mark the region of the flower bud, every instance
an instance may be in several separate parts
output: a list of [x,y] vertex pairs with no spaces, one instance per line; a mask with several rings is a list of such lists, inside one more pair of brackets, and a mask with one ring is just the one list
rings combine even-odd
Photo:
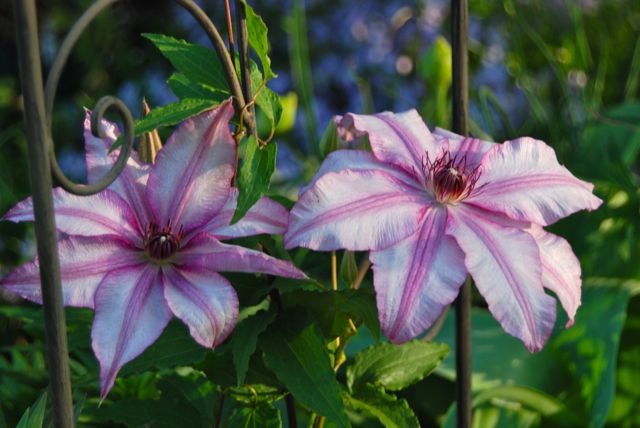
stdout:
[[[141,161],[150,164],[154,163],[157,154],[162,147],[162,143],[158,132],[155,128],[153,131],[143,133],[140,137],[139,146],[139,156]],[[144,118],[149,114],[150,110],[149,106],[144,97],[142,98],[142,109],[141,116]]]

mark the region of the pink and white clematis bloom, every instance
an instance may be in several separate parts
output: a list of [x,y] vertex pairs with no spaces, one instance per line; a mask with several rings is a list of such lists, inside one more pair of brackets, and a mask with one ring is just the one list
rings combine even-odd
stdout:
[[[90,197],[73,196],[60,189],[54,189],[56,224],[62,236],[59,244],[64,305],[95,309],[95,317],[92,329],[92,347],[100,363],[101,394],[103,399],[112,386],[120,368],[156,341],[174,314],[187,325],[192,336],[203,347],[216,347],[233,331],[238,314],[238,298],[232,286],[219,272],[256,272],[295,278],[305,278],[304,274],[289,262],[276,259],[260,252],[220,242],[220,240],[266,233],[271,234],[284,233],[289,213],[283,206],[267,198],[261,198],[240,222],[230,225],[237,201],[237,190],[231,186],[236,148],[229,129],[229,121],[233,115],[232,103],[228,101],[220,106],[183,122],[170,138],[153,165],[142,164],[134,152],[121,176],[106,190]],[[119,152],[107,153],[118,136],[117,126],[106,121],[102,124],[108,137],[100,140],[91,134],[89,112],[85,124],[85,147],[89,182],[95,182],[112,166]],[[2,288],[35,302],[41,302],[37,259],[12,271],[0,283]],[[32,200],[28,198],[10,210],[3,218],[15,222],[33,220]]]
[[564,239],[544,231],[543,227],[582,209],[594,210],[603,202],[592,194],[593,185],[578,179],[559,163],[552,148],[541,141],[526,137],[498,144],[467,138],[442,130],[431,133],[415,110],[398,114],[384,113],[371,116],[350,114],[337,118],[338,130],[347,140],[368,135],[372,153],[358,150],[339,150],[329,155],[312,181],[301,193],[290,214],[290,225],[285,237],[286,248],[298,246],[324,251],[343,248],[355,251],[370,251],[381,328],[392,342],[401,343],[418,335],[431,325],[456,297],[467,275],[471,275],[494,316],[508,333],[521,339],[530,351],[540,350],[549,337],[556,319],[556,302],[543,289],[548,288],[556,294],[572,322],[580,302],[581,284],[580,264]]

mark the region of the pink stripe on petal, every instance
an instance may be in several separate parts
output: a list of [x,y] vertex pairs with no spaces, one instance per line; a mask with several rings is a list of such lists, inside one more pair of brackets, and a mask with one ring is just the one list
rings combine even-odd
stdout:
[[424,188],[424,181],[422,171],[415,174],[409,174],[405,170],[394,165],[384,163],[376,159],[372,153],[361,150],[339,150],[330,153],[324,160],[315,175],[312,181],[307,185],[300,189],[300,195],[313,186],[319,178],[330,172],[339,172],[347,169],[354,170],[381,170],[404,182],[409,186],[419,190]]
[[462,204],[449,211],[450,215],[446,233],[453,237],[465,254],[465,263],[476,284],[478,289],[488,303],[490,311],[508,333],[522,340],[528,349],[533,352],[541,349],[551,333],[556,317],[556,305],[553,298],[544,293],[542,281],[542,271],[540,254],[534,238],[529,233],[515,228],[502,226],[491,219],[482,217],[480,211],[469,209]]
[[[99,284],[107,273],[113,270],[138,264],[142,261],[142,253],[132,248],[123,241],[109,236],[88,238],[71,236],[58,243],[61,272],[62,293],[64,305],[69,306],[93,308],[95,292]],[[12,271],[0,281],[0,287],[36,303],[42,303],[40,284],[39,266],[37,258]]]
[[[105,119],[100,124],[106,138],[95,137],[91,131],[91,111],[85,108],[85,118],[83,124],[83,132],[85,144],[85,151],[87,158],[87,170],[91,178],[91,172],[94,166],[98,166],[111,161],[108,151],[115,142],[120,134],[117,124]],[[99,177],[92,177],[95,179],[99,179]]]
[[414,174],[418,177],[422,175],[422,167],[427,154],[434,159],[438,153],[438,145],[427,127],[415,109],[401,113],[384,112],[374,115],[358,115],[350,113],[342,117],[338,125],[338,131],[343,135],[359,136],[364,134],[368,135],[372,150],[376,158],[382,162],[394,164],[403,168],[408,172]]
[[514,219],[530,221],[540,225],[547,225],[582,209],[595,210],[603,202],[592,194],[593,185],[576,178],[563,166],[558,163],[553,149],[543,142],[529,138],[522,138],[492,147],[482,160],[482,171],[475,190],[466,202],[494,211],[502,212]]
[[141,264],[136,266],[115,270],[106,275],[97,290],[95,300],[95,315],[92,331],[92,347],[100,363],[100,376],[101,398],[104,399],[113,385],[118,372],[122,366],[140,354],[159,337],[171,318],[172,314],[164,298],[159,276],[159,267]]
[[[86,110],[84,125],[84,133],[88,182],[92,183],[98,182],[111,168],[116,161],[120,151],[117,149],[110,153],[108,152],[120,133],[116,124],[106,120],[102,120],[102,128],[105,132],[106,138],[102,139],[93,136],[90,126],[90,111]],[[144,193],[150,167],[139,161],[137,153],[133,150],[125,168],[119,176],[109,188],[117,193],[127,201],[133,209],[139,223],[144,226],[149,222],[148,209]]]
[[261,197],[249,210],[242,219],[233,225],[229,225],[235,212],[237,204],[238,191],[236,188],[232,188],[226,204],[218,213],[203,229],[205,231],[214,235],[220,239],[231,239],[262,234],[282,234],[287,230],[289,213],[285,207],[278,203],[266,197]]
[[184,269],[180,268],[163,268],[164,295],[172,312],[188,326],[191,336],[202,346],[212,348],[223,342],[232,331],[235,326],[238,315],[239,304],[236,292],[228,281],[218,274],[210,270],[188,268]]
[[452,156],[464,157],[468,170],[473,170],[480,164],[483,157],[497,143],[481,140],[476,138],[464,137],[442,129],[437,127],[433,136],[445,138],[447,139],[448,148]]
[[425,191],[420,191],[408,186],[404,182],[381,170],[370,170],[364,171],[345,170],[324,174],[309,190],[302,194],[290,213],[289,229],[285,235],[285,248],[300,246],[323,251],[344,248],[351,250],[376,250],[388,247],[403,239],[416,231],[425,209],[432,203]]
[[193,238],[176,256],[175,263],[186,268],[193,267],[199,267],[219,272],[232,272],[263,273],[290,278],[303,279],[307,278],[305,274],[294,266],[291,262],[277,259],[261,252],[234,245],[224,244],[220,242],[213,236],[206,233],[201,233]]
[[569,318],[566,327],[573,325],[576,312],[581,303],[581,267],[569,244],[565,239],[545,231],[541,227],[535,226],[528,230],[535,238],[539,248],[542,264],[542,280],[544,287],[553,291],[559,299]]
[[401,343],[418,336],[436,320],[444,309],[455,299],[467,273],[464,263],[464,255],[454,240],[444,234],[447,214],[445,208],[433,208],[428,210],[417,233],[384,250],[372,251],[369,257],[373,264],[374,282],[381,328],[392,342]]
[[147,188],[147,199],[154,214],[156,224],[165,225],[170,221],[175,225],[183,224],[186,233],[207,223],[224,205],[228,198],[233,173],[236,148],[229,129],[229,121],[233,115],[233,108],[230,99],[214,109],[206,111],[183,122],[173,134],[160,152],[151,170]]
[[[53,192],[56,226],[57,230],[70,235],[92,236],[107,235],[116,235],[135,244],[141,244],[141,230],[135,215],[127,203],[116,193],[108,189],[92,196],[78,196],[68,193],[60,188],[55,188]],[[32,198],[28,198],[14,206],[2,219],[15,222],[34,221]]]

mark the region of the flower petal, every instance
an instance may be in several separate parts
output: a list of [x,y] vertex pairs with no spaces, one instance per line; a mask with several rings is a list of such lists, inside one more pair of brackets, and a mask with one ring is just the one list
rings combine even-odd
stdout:
[[357,137],[367,134],[370,142],[371,148],[376,158],[385,163],[392,163],[403,168],[408,172],[418,177],[422,176],[423,166],[427,154],[435,160],[440,145],[436,141],[416,110],[412,109],[406,112],[398,113],[385,112],[373,115],[358,115],[349,113],[342,117],[338,124],[338,132],[346,136]]
[[203,229],[203,230],[212,234],[221,239],[231,239],[262,234],[282,234],[287,230],[289,213],[285,207],[267,197],[261,197],[237,223],[229,225],[235,212],[237,204],[238,192],[237,188],[232,188],[226,204],[218,213]]
[[202,346],[212,348],[222,343],[232,331],[237,321],[239,304],[236,292],[228,281],[220,275],[210,270],[187,267],[178,269],[163,269],[164,295],[172,312],[188,326],[191,336]]
[[585,209],[593,210],[599,207],[602,201],[592,194],[593,185],[576,178],[564,167],[558,163],[553,149],[541,141],[525,137],[494,146],[485,156],[482,161],[482,171],[475,190],[466,202],[494,211],[502,212],[514,219],[530,221],[540,225],[548,225],[579,210]]
[[580,264],[567,241],[559,236],[546,232],[540,227],[532,227],[529,231],[535,238],[540,251],[542,266],[542,282],[544,287],[553,291],[559,299],[569,318],[566,327],[572,326],[577,309],[581,303],[581,269]]
[[[58,242],[63,300],[64,305],[69,306],[93,308],[95,291],[105,275],[110,271],[140,263],[142,259],[141,252],[134,249],[123,241],[110,236],[96,237],[76,237],[72,236]],[[0,287],[36,303],[42,303],[40,283],[39,264],[36,258],[12,271],[0,281]]]
[[135,266],[114,270],[107,274],[99,286],[95,298],[95,315],[92,331],[92,347],[100,363],[100,375],[101,399],[105,398],[112,386],[120,368],[140,354],[158,338],[172,317],[172,314],[164,298],[159,277],[159,268],[149,264],[140,264]]
[[[92,236],[109,235],[115,235],[132,243],[137,244],[141,242],[141,230],[135,215],[127,203],[116,193],[108,189],[92,196],[78,196],[68,193],[60,188],[55,188],[53,193],[55,217],[57,230],[70,235]],[[16,205],[2,218],[14,222],[34,221],[33,203],[31,196]]]
[[[109,150],[120,134],[116,124],[103,119],[101,125],[106,135],[105,139],[94,136],[91,131],[90,118],[91,112],[87,109],[84,124],[84,133],[88,183],[96,183],[110,170],[117,159],[120,150],[116,149],[109,154]],[[149,221],[148,209],[144,194],[150,166],[140,162],[136,151],[132,150],[126,166],[116,180],[108,188],[116,192],[130,204],[140,224],[145,228]]]
[[497,143],[481,140],[476,138],[464,137],[447,130],[437,127],[432,134],[437,139],[435,140],[447,141],[448,148],[453,155],[461,155],[465,156],[466,162],[469,169],[474,169],[481,161],[486,152],[490,150]]
[[261,252],[234,245],[225,244],[220,242],[213,236],[206,233],[201,233],[188,242],[176,256],[175,263],[181,266],[198,266],[218,272],[235,272],[262,273],[291,278],[303,279],[307,278],[305,274],[294,266],[291,262],[277,259]]
[[289,229],[285,235],[285,248],[300,246],[323,251],[344,248],[351,250],[376,250],[388,247],[403,239],[416,231],[425,209],[429,206],[431,201],[425,191],[419,191],[384,171],[380,170],[369,170],[363,171],[346,170],[324,174],[309,190],[302,194],[290,213]]
[[426,213],[419,231],[395,245],[383,250],[371,252],[369,256],[373,266],[376,295],[381,328],[392,342],[401,343],[416,337],[431,325],[448,305],[455,299],[467,273],[464,263],[464,255],[456,243],[451,237],[444,235],[447,214],[445,208],[433,208]]
[[354,170],[382,170],[411,186],[420,189],[424,188],[423,181],[419,181],[414,175],[408,174],[405,170],[394,165],[386,164],[376,159],[371,152],[360,150],[337,150],[327,155],[311,182],[300,190],[299,194],[303,193],[314,185],[318,179],[330,172],[339,172],[347,169]]
[[523,341],[528,349],[533,352],[540,350],[547,340],[553,328],[556,316],[556,305],[554,300],[543,291],[541,260],[538,247],[532,235],[516,228],[502,226],[491,217],[484,216],[482,210],[466,207],[462,204],[449,211],[449,220],[446,233],[453,236],[465,254],[465,263],[479,290],[489,305],[489,310],[500,323],[505,331]]
[[183,225],[186,234],[207,223],[224,205],[228,198],[233,171],[236,148],[229,129],[229,121],[233,115],[233,108],[230,100],[213,109],[206,111],[183,122],[170,138],[164,147],[159,153],[151,170],[147,188],[147,199],[154,215],[156,223],[163,225],[170,223]]

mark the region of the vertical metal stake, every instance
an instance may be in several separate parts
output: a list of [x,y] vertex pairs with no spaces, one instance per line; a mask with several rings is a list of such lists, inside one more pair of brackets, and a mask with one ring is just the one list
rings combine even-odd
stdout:
[[13,0],[13,4],[17,38],[21,86],[24,99],[24,119],[28,144],[28,161],[33,200],[44,314],[48,369],[53,407],[54,426],[58,428],[71,428],[73,424],[73,415],[69,369],[65,318],[63,306],[52,192],[52,182],[49,155],[49,136],[46,124],[42,75],[38,37],[35,0]]
[[[453,131],[464,136],[468,136],[468,0],[451,0],[452,24],[452,50],[453,84],[452,89],[453,103]],[[456,375],[457,427],[462,428],[470,428],[472,411],[471,403],[471,281],[468,277],[462,287],[456,303]]]

